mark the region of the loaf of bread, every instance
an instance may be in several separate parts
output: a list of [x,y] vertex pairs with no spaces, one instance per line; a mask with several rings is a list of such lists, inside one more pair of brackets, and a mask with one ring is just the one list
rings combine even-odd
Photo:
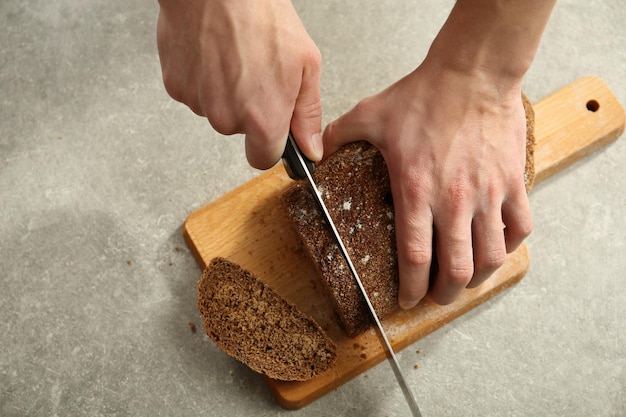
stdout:
[[[358,142],[345,145],[318,167],[313,177],[354,264],[369,297],[379,317],[384,318],[398,309],[398,268],[393,204],[387,167],[383,158],[376,148],[365,142]],[[282,195],[284,204],[307,253],[320,272],[322,280],[330,294],[337,314],[347,334],[352,337],[368,329],[372,323],[366,304],[330,230],[307,184],[303,181],[295,184]],[[534,116],[530,102],[523,96],[527,122],[527,148],[525,181],[528,192],[534,180]]]
[[302,381],[309,379],[332,367],[336,359],[336,347],[316,322],[280,296],[263,282],[241,267],[223,258],[214,258],[203,273],[198,285],[198,306],[206,333],[223,351],[245,364],[255,371],[274,379]]

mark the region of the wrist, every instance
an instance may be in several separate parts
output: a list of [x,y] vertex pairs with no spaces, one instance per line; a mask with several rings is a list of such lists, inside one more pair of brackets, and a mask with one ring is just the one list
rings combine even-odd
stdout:
[[426,60],[433,61],[440,66],[466,75],[479,75],[503,84],[513,86],[519,85],[533,60],[554,2],[546,0],[512,0],[502,4],[492,0],[458,0],[444,25],[431,46]]

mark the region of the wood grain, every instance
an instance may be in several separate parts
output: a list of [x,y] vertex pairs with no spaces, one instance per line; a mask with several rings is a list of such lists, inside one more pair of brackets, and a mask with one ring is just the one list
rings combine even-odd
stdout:
[[588,76],[580,79],[548,96],[533,106],[535,112],[537,149],[535,161],[536,169],[536,182],[540,182],[621,136],[624,131],[625,118],[624,109],[603,80],[594,76]]
[[[203,269],[214,256],[225,257],[251,271],[285,298],[316,319],[338,346],[338,363],[333,369],[311,380],[303,382],[284,382],[266,379],[269,388],[279,404],[288,409],[301,408],[377,364],[386,358],[373,329],[355,338],[348,338],[338,325],[329,299],[312,264],[308,260],[280,201],[280,195],[292,184],[282,166],[277,166],[225,195],[192,213],[184,223],[183,232],[186,242]],[[567,86],[534,105],[536,116],[536,181],[539,182],[593,151],[618,138],[624,130],[624,110],[603,81],[596,77],[585,77]],[[530,260],[526,245],[522,245],[518,250],[508,256],[505,264],[486,282],[478,288],[465,290],[453,304],[441,307],[425,299],[411,311],[400,311],[382,322],[395,349],[399,351],[519,281],[528,271]]]

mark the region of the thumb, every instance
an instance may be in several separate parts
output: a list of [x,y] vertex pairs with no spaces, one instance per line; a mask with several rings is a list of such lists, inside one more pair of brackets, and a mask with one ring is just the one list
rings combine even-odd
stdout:
[[296,100],[291,122],[291,130],[302,152],[310,159],[314,161],[320,161],[323,155],[323,146],[321,136],[322,108],[320,94],[320,81],[321,65],[319,60],[304,68],[300,89]]
[[351,110],[334,121],[327,125],[323,134],[324,158],[325,159],[344,145],[348,143],[360,141],[367,141],[377,146],[377,136],[373,121],[378,114],[376,112],[373,107],[373,103],[370,98],[366,98],[359,103]]

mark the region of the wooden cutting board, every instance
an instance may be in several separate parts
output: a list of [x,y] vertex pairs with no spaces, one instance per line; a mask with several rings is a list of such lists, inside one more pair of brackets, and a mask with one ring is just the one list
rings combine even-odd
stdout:
[[[279,404],[288,409],[301,408],[377,364],[386,358],[373,329],[355,338],[348,338],[337,324],[331,303],[313,266],[307,258],[278,197],[293,183],[279,165],[192,213],[184,223],[183,232],[186,241],[202,269],[216,256],[225,257],[251,271],[285,298],[313,317],[336,343],[338,348],[337,366],[312,380],[301,382],[282,382],[266,378],[269,388]],[[536,124],[536,182],[541,181],[597,149],[617,139],[624,130],[624,110],[604,82],[599,78],[591,76],[580,79],[549,96],[534,105]],[[491,278],[478,288],[465,290],[453,304],[440,307],[427,299],[410,311],[400,311],[382,322],[395,349],[399,351],[519,281],[529,269],[530,260],[526,244],[507,257],[506,263]]]

